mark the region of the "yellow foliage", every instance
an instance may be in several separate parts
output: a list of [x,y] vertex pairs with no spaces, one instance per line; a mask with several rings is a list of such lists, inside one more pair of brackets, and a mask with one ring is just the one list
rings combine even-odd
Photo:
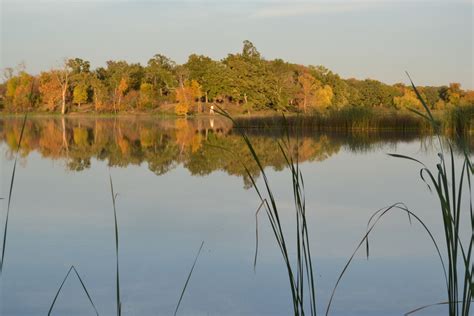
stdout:
[[153,101],[153,85],[149,83],[142,83],[140,86],[140,102],[139,102],[141,107],[147,107],[152,105]]
[[315,90],[313,99],[313,103],[315,107],[320,108],[325,108],[329,106],[331,104],[333,96],[333,92],[332,88],[328,85],[323,86],[325,87],[320,87]]
[[77,127],[73,129],[73,135],[74,143],[79,146],[87,146],[88,144],[88,132],[86,128],[83,128]]
[[403,96],[394,97],[393,101],[397,109],[404,109],[409,108],[422,109],[423,107],[422,103],[420,101],[413,90],[409,88],[404,88],[404,92]]
[[182,148],[189,146],[193,142],[194,132],[192,128],[186,119],[179,119],[175,121],[176,133],[176,143],[180,145],[181,145]]
[[303,73],[298,77],[298,81],[301,87],[300,94],[300,104],[306,113],[306,106],[311,106],[315,108],[323,109],[331,105],[333,97],[333,92],[332,88],[328,85],[322,86],[320,81],[315,78],[309,73]]
[[202,95],[201,91],[201,87],[197,81],[193,80],[191,82],[187,81],[180,87],[176,89],[176,99],[178,103],[176,106],[175,111],[176,115],[187,115],[191,110],[197,99],[199,99]]
[[80,104],[88,102],[87,101],[88,97],[87,88],[84,84],[80,84],[80,85],[75,86],[73,92],[73,102],[80,105]]
[[[187,102],[180,102],[176,105],[175,110],[175,112],[177,115],[184,116],[188,114],[189,110],[189,106]],[[178,96],[178,91],[177,94]]]
[[126,91],[128,88],[128,84],[127,79],[123,77],[120,82],[117,89],[118,89],[118,93],[121,95],[123,95]]

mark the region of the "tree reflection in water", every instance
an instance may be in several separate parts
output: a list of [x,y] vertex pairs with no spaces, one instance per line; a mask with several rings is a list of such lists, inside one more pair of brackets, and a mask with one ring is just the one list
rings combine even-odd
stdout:
[[[27,122],[21,150],[21,157],[26,157],[32,152],[37,152],[44,158],[64,161],[68,170],[80,171],[90,167],[92,159],[107,161],[109,166],[123,167],[145,163],[151,171],[158,175],[164,174],[181,164],[194,175],[206,175],[214,171],[224,171],[230,175],[235,175],[243,178],[245,186],[249,187],[250,183],[242,164],[246,165],[254,176],[258,178],[259,172],[242,138],[233,130],[231,122],[224,118],[215,116],[210,118],[203,117],[194,119],[170,119],[127,117],[106,118],[100,117],[32,117]],[[344,133],[318,133],[310,131],[298,131],[298,137],[290,134],[290,141],[295,152],[297,147],[300,162],[325,160],[343,149],[357,152],[374,150],[388,144],[394,146],[399,142],[403,142],[419,140],[422,136],[416,133],[379,132],[375,131]],[[256,151],[264,167],[270,167],[281,171],[285,165],[284,157],[274,154],[279,152],[276,138],[283,136],[285,132],[277,127],[253,128],[247,132],[251,137]],[[15,150],[21,132],[22,118],[2,118],[0,122],[0,141],[8,146],[7,156]],[[429,147],[430,137],[425,137],[421,144]],[[236,161],[236,156],[230,153],[238,154],[240,161]]]

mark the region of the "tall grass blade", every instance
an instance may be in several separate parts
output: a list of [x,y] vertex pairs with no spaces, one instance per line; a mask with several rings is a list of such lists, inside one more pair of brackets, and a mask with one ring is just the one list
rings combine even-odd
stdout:
[[71,272],[73,271],[77,277],[81,284],[83,290],[87,297],[97,316],[99,315],[98,311],[85,285],[85,284],[74,266],[72,265],[68,271],[61,284],[53,300],[48,312],[48,316],[50,316],[53,310],[54,306],[61,291],[63,287]]
[[257,260],[258,252],[259,241],[258,224],[258,215],[261,208],[265,206],[266,200],[262,200],[260,204],[255,213],[256,232],[256,242],[255,249],[254,260],[253,264],[254,272],[256,271]]
[[[229,119],[240,134],[257,166],[263,180],[264,190],[260,189],[248,168],[244,165],[247,174],[262,204],[264,204],[268,219],[270,223],[276,241],[286,266],[292,298],[293,310],[294,315],[305,315],[305,309],[306,305],[304,299],[307,293],[309,297],[310,315],[316,315],[316,303],[315,286],[306,218],[303,175],[300,170],[298,152],[293,155],[289,141],[289,137],[288,124],[284,122],[283,125],[286,129],[287,143],[283,143],[278,142],[281,152],[291,173],[296,220],[296,257],[294,262],[290,257],[286,240],[286,235],[282,227],[278,207],[266,173],[258,155],[248,136],[232,117],[225,111],[219,107],[216,112]],[[283,115],[283,121],[287,120]]]
[[399,210],[409,215],[415,219],[423,228],[430,238],[435,248],[441,263],[445,276],[446,282],[446,286],[448,283],[445,264],[443,259],[438,245],[431,232],[424,222],[415,214],[409,210],[407,206],[403,203],[395,203],[388,207],[380,209],[373,214],[376,216],[366,233],[360,241],[351,255],[349,259],[346,263],[342,271],[339,275],[333,289],[327,306],[325,316],[329,315],[330,309],[335,296],[336,291],[343,277],[347,271],[355,256],[363,244],[367,242],[369,236],[376,226],[379,221],[387,214],[392,210]]
[[9,191],[7,206],[7,210],[4,228],[3,242],[2,247],[2,252],[0,260],[0,277],[1,277],[3,270],[5,259],[6,245],[7,241],[7,237],[9,218],[11,202],[15,176],[18,157],[25,128],[27,119],[27,114],[25,114],[23,121],[19,139],[17,149],[15,154],[15,158],[12,173],[10,184]]
[[117,315],[120,316],[121,314],[121,307],[122,307],[120,291],[120,280],[119,257],[119,234],[117,218],[116,205],[116,199],[117,195],[114,191],[113,183],[111,175],[109,173],[110,186],[113,206],[114,216],[115,239],[116,261],[116,307]]
[[187,287],[194,269],[199,256],[201,252],[204,245],[204,241],[203,240],[194,260],[193,264],[190,271],[188,275],[185,283],[182,290],[181,294],[174,312],[174,315],[176,316],[181,303]]
[[[404,314],[404,316],[407,316],[413,314],[417,312],[428,308],[437,306],[446,305],[452,304],[452,302],[448,302],[450,301],[446,302],[442,302],[426,305],[419,307]],[[463,303],[463,301],[458,301],[454,303],[460,304],[458,303]]]
[[[474,265],[472,255],[472,251],[474,243],[474,218],[472,208],[472,199],[471,176],[473,172],[470,156],[466,146],[463,165],[458,180],[456,176],[456,166],[452,146],[448,139],[448,163],[445,158],[445,153],[441,139],[439,125],[434,118],[428,106],[407,73],[413,88],[419,100],[422,104],[427,114],[414,110],[413,111],[428,121],[435,132],[440,145],[439,162],[436,166],[436,174],[424,165],[420,172],[420,177],[427,184],[431,192],[431,184],[434,188],[439,200],[443,225],[448,267],[445,271],[447,282],[448,309],[450,316],[468,316],[473,295],[473,283]],[[463,199],[463,190],[466,180],[469,197],[469,209],[471,221],[471,237],[465,245],[460,233]],[[422,163],[416,159],[406,156],[392,154],[393,157],[407,159]],[[409,312],[415,312],[433,305],[427,305]],[[459,302],[463,303],[459,310]],[[426,174],[429,179],[424,179]]]

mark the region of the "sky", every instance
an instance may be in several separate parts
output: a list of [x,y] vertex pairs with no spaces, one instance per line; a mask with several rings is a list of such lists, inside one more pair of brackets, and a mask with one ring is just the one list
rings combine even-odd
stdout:
[[1,41],[0,68],[12,67],[24,61],[29,72],[36,73],[59,65],[65,57],[78,57],[91,61],[92,66],[103,66],[107,60],[123,60],[145,64],[154,54],[161,53],[180,63],[185,62],[191,53],[203,54],[219,60],[240,51],[244,40],[251,40],[265,59],[280,58],[298,64],[323,65],[345,78],[376,79],[387,83],[408,82],[406,70],[418,85],[441,85],[459,81],[464,88],[474,89],[473,74],[473,29],[474,9],[473,0],[355,0],[273,1],[267,0],[239,1],[221,0],[206,1],[118,0],[1,0]]

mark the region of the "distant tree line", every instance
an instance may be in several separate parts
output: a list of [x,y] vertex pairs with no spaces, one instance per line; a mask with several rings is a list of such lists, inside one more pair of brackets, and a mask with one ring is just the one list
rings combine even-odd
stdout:
[[[66,59],[61,67],[42,72],[36,76],[27,73],[24,67],[4,69],[4,81],[0,85],[0,108],[7,112],[45,111],[65,113],[75,111],[118,112],[141,111],[173,111],[180,116],[207,111],[211,104],[228,106],[242,113],[250,113],[255,111],[308,112],[334,110],[349,107],[361,107],[402,110],[408,108],[420,108],[421,104],[411,88],[399,83],[391,86],[375,80],[344,79],[322,66],[305,66],[286,62],[281,59],[265,60],[251,42],[244,40],[242,53],[230,54],[219,62],[202,55],[191,54],[185,64],[179,65],[167,57],[157,53],[145,66],[124,61],[108,61],[105,67],[91,69],[88,61],[78,58]],[[462,90],[459,83],[452,83],[448,86],[432,87],[419,87],[422,94],[432,108],[436,110],[466,106],[474,106],[474,90]]]

